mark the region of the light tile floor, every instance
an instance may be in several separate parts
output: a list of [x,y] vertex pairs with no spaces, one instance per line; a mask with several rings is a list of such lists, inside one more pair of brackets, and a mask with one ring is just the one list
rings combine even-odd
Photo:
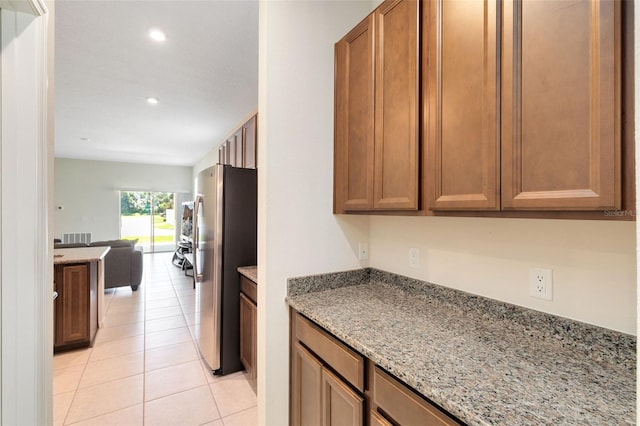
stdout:
[[104,327],[99,329],[93,347],[59,354],[54,357],[54,407],[55,425],[116,425],[120,426],[153,425],[188,426],[192,425],[223,426],[253,426],[257,424],[257,399],[243,372],[220,377],[212,375],[202,361],[192,336],[198,324],[192,280],[171,263],[172,253],[144,254],[144,277],[139,290],[133,293],[129,287],[107,290],[104,302],[106,317]]

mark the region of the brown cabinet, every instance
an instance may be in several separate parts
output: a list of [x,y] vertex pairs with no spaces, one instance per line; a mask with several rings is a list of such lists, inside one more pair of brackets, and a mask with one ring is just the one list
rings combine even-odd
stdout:
[[620,54],[621,2],[592,0],[567,3],[561,0],[533,1],[520,2],[509,0],[503,2],[502,121],[502,197],[503,209],[603,210],[621,208],[620,115]]
[[423,94],[430,115],[424,133],[428,134],[429,208],[433,210],[545,210],[566,211],[619,209],[621,205],[621,12],[621,1],[586,1],[568,2],[562,0],[536,1],[437,1],[430,2],[423,48],[426,60],[423,84],[430,89]]
[[83,346],[88,346],[93,342],[97,329],[97,262],[73,264],[61,264],[55,265],[54,280],[54,290],[59,294],[54,303],[54,316],[55,320],[54,331],[54,351],[58,351]]
[[313,425],[334,426],[364,425],[366,417],[370,426],[453,425],[461,425],[458,421],[396,379],[350,348],[323,329],[292,309],[291,314],[291,382],[290,391],[291,425],[296,426]]
[[248,379],[254,390],[256,389],[257,371],[257,290],[256,283],[241,275],[240,280],[241,291],[240,298],[240,359],[248,374]]
[[429,208],[436,210],[475,209],[500,210],[499,187],[500,172],[499,159],[499,103],[498,94],[499,84],[497,64],[497,20],[498,4],[496,0],[481,1],[469,0],[452,1],[436,0],[429,3],[429,10],[424,11],[424,64],[423,78],[425,102],[429,102],[429,122],[425,132],[428,136],[428,156]]
[[[444,413],[438,408],[421,397],[405,385],[376,366],[373,371],[372,386],[373,403],[379,410],[371,413],[383,419],[386,417],[394,423],[404,426],[421,426],[425,425],[436,426],[451,426],[461,424]],[[384,420],[378,422],[385,425]]]
[[256,168],[257,164],[256,160],[257,158],[257,115],[255,115],[245,123],[230,136],[218,149],[218,163],[240,168]]
[[364,424],[364,358],[303,317],[292,311],[291,374],[291,424],[295,426],[313,425],[334,426],[355,426]]
[[585,0],[573,1],[496,0],[478,1],[473,0],[417,2],[408,0],[387,0],[335,45],[334,213],[387,213],[435,215],[635,220],[635,180],[633,76],[633,2]]
[[255,115],[242,126],[243,150],[244,154],[243,159],[243,168],[257,168],[257,115]]
[[413,0],[387,0],[335,45],[335,138],[334,212],[382,210],[417,210],[419,198],[419,103],[418,96],[419,68],[418,51],[420,2]]
[[363,425],[364,398],[353,390],[337,376],[323,366],[322,371],[322,395],[321,399],[322,403],[322,426],[351,426]]

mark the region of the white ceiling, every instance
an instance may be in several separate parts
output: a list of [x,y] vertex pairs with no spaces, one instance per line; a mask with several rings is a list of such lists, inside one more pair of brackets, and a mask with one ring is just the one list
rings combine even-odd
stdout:
[[[56,4],[55,43],[55,157],[191,166],[223,141],[249,114],[257,109],[258,77],[258,0],[227,1],[215,0],[200,1],[58,0]],[[153,27],[163,30],[168,38],[163,44],[152,41],[146,33]],[[153,107],[146,102],[147,97],[157,97],[161,102]]]

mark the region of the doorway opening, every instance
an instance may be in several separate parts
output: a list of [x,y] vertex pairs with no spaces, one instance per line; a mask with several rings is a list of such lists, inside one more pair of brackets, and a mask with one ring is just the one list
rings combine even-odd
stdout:
[[175,194],[166,192],[120,191],[120,239],[138,239],[137,244],[143,247],[145,253],[174,251],[175,247],[176,235],[175,207]]

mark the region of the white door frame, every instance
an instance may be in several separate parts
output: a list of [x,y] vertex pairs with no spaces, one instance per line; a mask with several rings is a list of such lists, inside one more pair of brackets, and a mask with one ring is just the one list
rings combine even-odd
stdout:
[[51,204],[49,195],[53,176],[51,162],[53,139],[52,112],[53,4],[38,0],[0,0],[1,35],[0,74],[0,355],[0,424],[33,425],[53,425],[52,388],[53,311],[52,294],[53,289],[52,242],[50,235]]

